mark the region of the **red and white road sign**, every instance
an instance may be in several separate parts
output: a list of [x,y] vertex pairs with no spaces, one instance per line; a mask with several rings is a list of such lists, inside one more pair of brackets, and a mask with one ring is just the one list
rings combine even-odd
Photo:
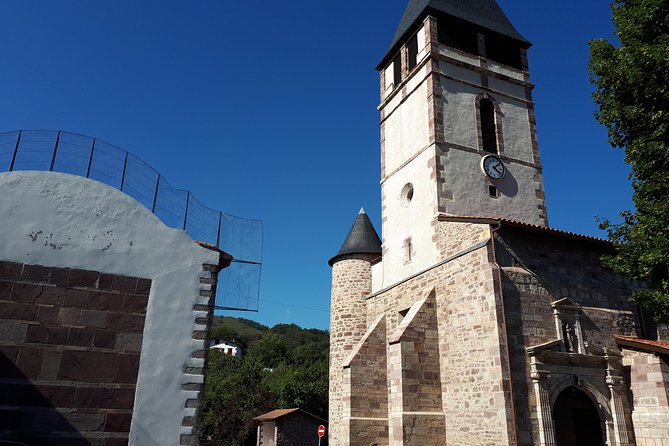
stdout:
[[319,437],[323,437],[325,433],[325,427],[322,425],[321,424],[318,428],[318,435]]

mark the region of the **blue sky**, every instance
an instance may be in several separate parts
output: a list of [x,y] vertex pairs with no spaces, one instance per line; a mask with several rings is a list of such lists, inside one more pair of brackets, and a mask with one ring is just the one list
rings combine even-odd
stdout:
[[[292,323],[307,327],[329,328],[330,269],[326,262],[338,250],[360,207],[364,206],[380,231],[378,76],[373,67],[384,56],[407,0],[376,0],[327,2],[247,0],[240,2],[225,0],[174,1],[0,0],[0,131],[23,129],[60,129],[93,136],[123,148],[144,159],[176,187],[190,189],[203,204],[240,216],[264,220],[264,262],[259,313],[232,313],[267,324]],[[551,227],[601,236],[594,217],[615,217],[620,210],[631,207],[628,169],[622,161],[623,152],[609,148],[605,129],[595,122],[587,69],[589,39],[612,36],[611,15],[608,0],[541,2],[526,0],[498,1],[518,30],[535,45],[529,53],[540,144]]]

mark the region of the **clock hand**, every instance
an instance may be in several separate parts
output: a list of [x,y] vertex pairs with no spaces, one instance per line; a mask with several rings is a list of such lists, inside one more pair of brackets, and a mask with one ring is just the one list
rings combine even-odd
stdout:
[[500,174],[504,171],[501,170],[497,168],[501,166],[498,164],[492,166],[495,171]]

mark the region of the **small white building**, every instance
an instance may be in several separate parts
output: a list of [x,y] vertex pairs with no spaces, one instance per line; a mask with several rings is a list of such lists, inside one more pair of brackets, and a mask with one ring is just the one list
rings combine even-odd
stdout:
[[226,341],[221,338],[212,338],[209,344],[209,348],[216,349],[220,349],[225,355],[235,357],[241,357],[242,351],[240,346],[232,342]]

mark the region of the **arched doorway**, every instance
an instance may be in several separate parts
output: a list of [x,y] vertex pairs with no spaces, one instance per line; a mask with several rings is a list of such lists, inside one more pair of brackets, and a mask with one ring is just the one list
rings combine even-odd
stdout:
[[582,391],[575,387],[568,387],[561,392],[555,402],[553,414],[555,421],[555,426],[556,438],[558,446],[604,446],[601,423],[597,408],[589,397]]

